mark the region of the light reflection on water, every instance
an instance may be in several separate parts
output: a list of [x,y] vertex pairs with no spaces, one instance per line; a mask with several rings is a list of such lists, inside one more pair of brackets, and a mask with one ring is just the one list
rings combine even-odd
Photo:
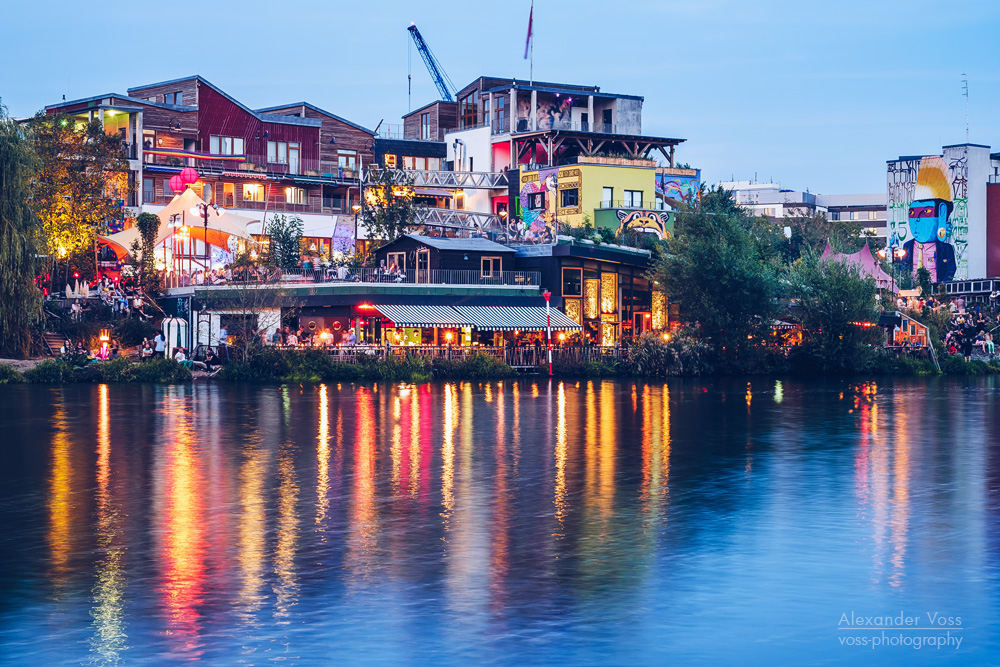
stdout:
[[997,656],[1000,483],[995,380],[976,380],[867,383],[677,381],[668,384],[522,381],[405,386],[0,387],[0,415],[9,436],[0,447],[3,606],[0,610],[0,662],[7,664],[174,662],[198,658],[216,662],[318,664],[337,662],[569,662],[626,664],[665,660],[731,662],[854,662],[865,654],[837,642],[840,614],[939,613],[967,618],[962,650],[883,649],[882,660],[984,662]]

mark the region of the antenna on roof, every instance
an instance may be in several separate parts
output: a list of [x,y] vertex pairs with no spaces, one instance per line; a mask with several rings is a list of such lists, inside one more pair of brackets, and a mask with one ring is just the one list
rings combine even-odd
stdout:
[[962,76],[963,94],[966,99],[966,143],[969,143],[969,100],[968,77],[967,73],[963,72]]

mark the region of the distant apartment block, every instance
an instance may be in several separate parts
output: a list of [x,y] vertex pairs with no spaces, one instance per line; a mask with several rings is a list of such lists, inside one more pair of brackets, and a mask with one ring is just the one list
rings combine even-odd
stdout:
[[774,183],[758,183],[751,181],[729,181],[718,184],[724,189],[732,191],[734,201],[749,209],[756,215],[777,219],[799,215],[821,213],[831,220],[849,220],[859,223],[865,232],[884,242],[886,235],[886,195],[882,193],[848,194],[819,194],[788,189]]

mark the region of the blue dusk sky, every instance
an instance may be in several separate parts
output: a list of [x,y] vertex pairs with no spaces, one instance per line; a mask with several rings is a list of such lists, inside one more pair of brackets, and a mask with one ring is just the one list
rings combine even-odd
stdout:
[[[677,160],[702,168],[705,182],[754,178],[821,193],[878,192],[885,190],[885,160],[904,154],[929,154],[965,139],[966,108],[961,85],[962,72],[969,74],[971,141],[1000,148],[1000,56],[997,51],[1000,2],[988,0],[954,2],[914,0],[764,0],[740,3],[730,0],[626,0],[610,3],[536,0],[534,70],[536,80],[598,85],[603,91],[644,95],[644,134],[688,139],[677,150]],[[483,2],[379,0],[375,2],[215,0],[86,5],[58,0],[46,3],[15,2],[6,7],[0,42],[0,97],[12,116],[28,116],[47,104],[108,92],[125,92],[129,87],[198,73],[253,108],[306,100],[372,129],[381,120],[395,124],[408,109],[407,84],[408,56],[411,60],[413,109],[438,97],[405,28],[414,20],[455,85],[461,87],[479,75],[528,78],[528,62],[522,59],[530,1]]]

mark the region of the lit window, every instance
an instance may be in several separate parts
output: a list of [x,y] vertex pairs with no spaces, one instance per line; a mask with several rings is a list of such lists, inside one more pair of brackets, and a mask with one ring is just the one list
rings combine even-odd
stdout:
[[243,201],[264,202],[264,185],[247,183],[243,185]]
[[386,154],[383,158],[385,168],[396,168],[397,164],[397,156],[392,154]]
[[285,190],[286,203],[293,204],[303,205],[307,203],[307,194],[305,188],[293,187],[287,187]]

